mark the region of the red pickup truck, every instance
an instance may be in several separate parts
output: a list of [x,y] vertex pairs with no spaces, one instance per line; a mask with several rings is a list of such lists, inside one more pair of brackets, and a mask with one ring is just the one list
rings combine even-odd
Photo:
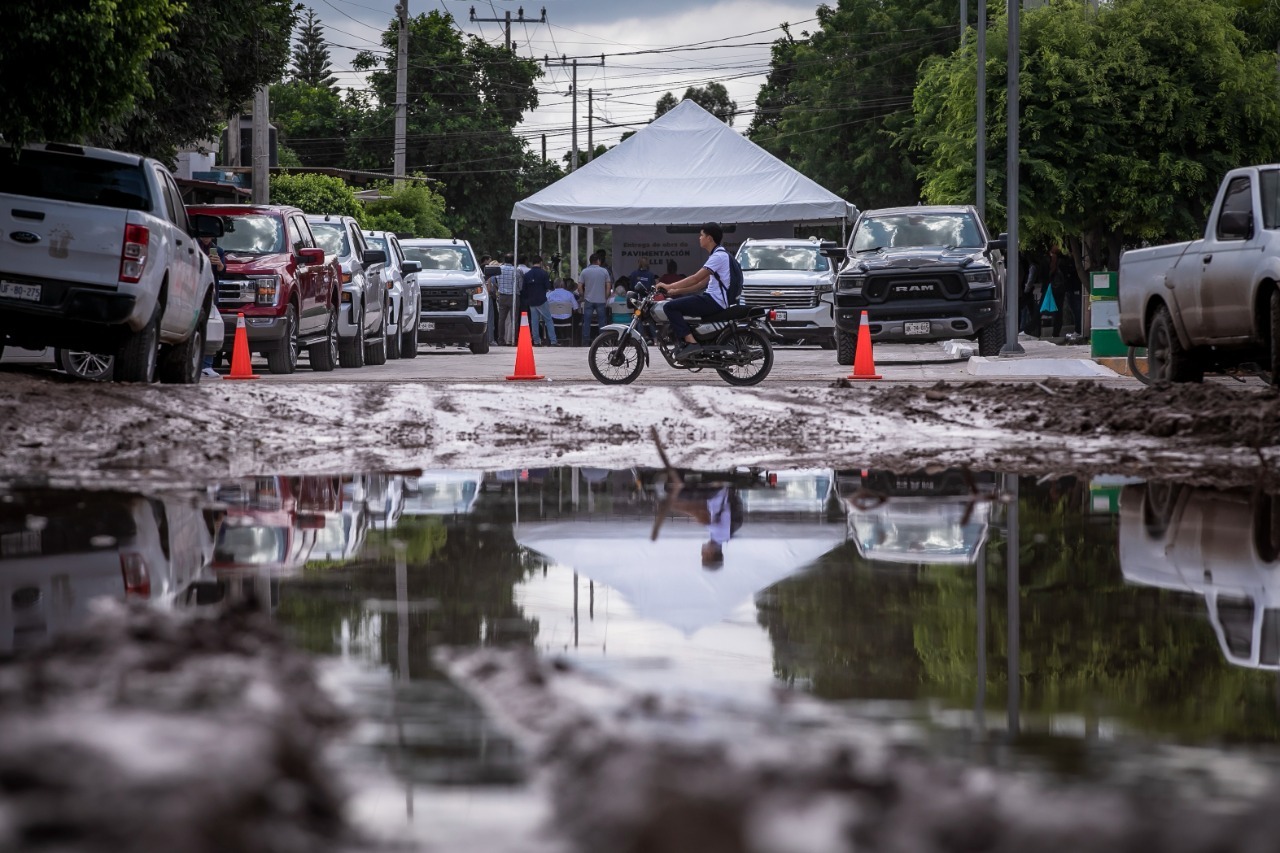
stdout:
[[338,365],[337,325],[341,284],[339,263],[318,246],[301,209],[276,205],[201,205],[188,207],[188,213],[221,216],[225,232],[218,242],[226,254],[227,270],[218,277],[216,306],[223,316],[226,332],[223,352],[230,354],[233,346],[237,314],[244,313],[249,349],[265,356],[272,374],[291,374],[296,369],[300,352],[305,347],[312,370],[331,371]]

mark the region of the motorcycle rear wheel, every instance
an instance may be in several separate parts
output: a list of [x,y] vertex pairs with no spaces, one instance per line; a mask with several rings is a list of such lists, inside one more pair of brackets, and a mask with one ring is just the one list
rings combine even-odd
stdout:
[[726,383],[736,386],[749,386],[757,384],[767,377],[771,370],[774,362],[774,355],[771,343],[764,334],[754,329],[731,329],[722,336],[718,342],[720,346],[732,346],[739,352],[750,353],[750,359],[744,363],[716,371]]
[[621,333],[616,330],[606,330],[598,335],[591,343],[588,356],[590,370],[597,380],[604,384],[619,385],[632,383],[640,374],[644,366],[644,354],[638,342],[630,336],[619,345]]

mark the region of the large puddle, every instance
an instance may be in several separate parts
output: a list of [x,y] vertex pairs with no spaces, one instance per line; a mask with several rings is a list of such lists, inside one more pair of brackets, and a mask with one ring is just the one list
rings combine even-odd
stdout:
[[1273,782],[1280,749],[1280,496],[1098,478],[1038,480],[956,470],[900,475],[875,471],[685,472],[679,483],[660,469],[561,469],[442,471],[336,477],[261,477],[210,484],[205,492],[147,495],[12,489],[0,491],[0,656],[18,655],[84,623],[94,597],[147,599],[162,607],[199,608],[248,599],[258,602],[304,648],[322,657],[325,681],[358,719],[338,758],[360,778],[355,811],[366,823],[451,821],[454,826],[535,825],[540,807],[520,799],[527,768],[515,746],[432,663],[436,647],[523,644],[639,689],[767,704],[779,690],[798,690],[931,752],[1057,779],[1081,779],[1152,794],[1168,791],[1226,808],[1248,802]]

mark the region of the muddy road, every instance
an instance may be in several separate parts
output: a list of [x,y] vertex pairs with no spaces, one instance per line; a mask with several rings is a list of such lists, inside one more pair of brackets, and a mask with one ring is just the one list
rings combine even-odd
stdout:
[[656,465],[659,459],[650,431],[656,431],[675,465],[702,468],[747,465],[787,468],[813,466],[909,470],[933,466],[959,466],[1024,474],[1105,473],[1221,485],[1276,482],[1280,453],[1280,393],[1263,385],[1230,382],[1150,388],[1084,380],[852,385],[840,379],[821,385],[740,389],[710,385],[612,388],[588,385],[344,382],[299,384],[218,382],[190,388],[83,383],[54,374],[20,371],[0,374],[0,479],[94,488],[193,486],[212,478],[267,473],[324,473],[431,468],[499,468],[542,465]]

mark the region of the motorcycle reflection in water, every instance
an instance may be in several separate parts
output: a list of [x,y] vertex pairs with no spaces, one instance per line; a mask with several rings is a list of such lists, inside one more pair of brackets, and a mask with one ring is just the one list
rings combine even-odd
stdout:
[[778,337],[769,324],[766,309],[738,305],[701,319],[692,332],[700,349],[678,361],[672,354],[680,342],[673,339],[670,328],[652,290],[637,290],[628,294],[628,306],[633,310],[630,324],[612,324],[605,326],[589,347],[589,366],[596,379],[605,384],[626,384],[634,381],[649,362],[649,347],[638,328],[644,322],[652,322],[657,329],[657,347],[671,367],[697,372],[706,369],[714,369],[730,385],[749,386],[761,382],[771,371],[774,359],[771,339]]

